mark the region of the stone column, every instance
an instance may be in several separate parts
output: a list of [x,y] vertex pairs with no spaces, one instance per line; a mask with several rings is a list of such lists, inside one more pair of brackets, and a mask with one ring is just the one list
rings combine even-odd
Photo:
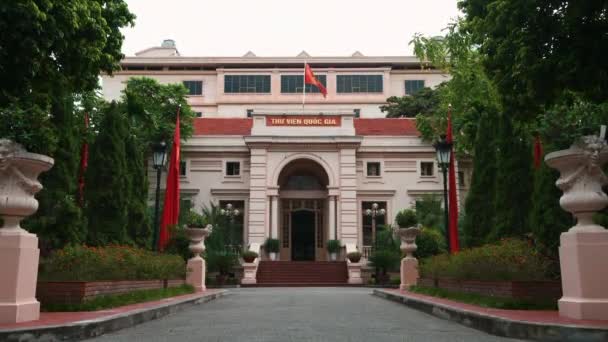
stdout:
[[554,152],[547,155],[544,159],[548,165],[560,171],[560,177],[555,184],[564,192],[560,202],[561,207],[575,216],[578,223],[567,232],[561,234],[559,251],[563,296],[558,303],[560,315],[571,318],[584,319],[608,320],[608,245],[608,230],[594,223],[593,218],[594,213],[603,209],[608,203],[608,197],[601,188],[608,183],[608,179],[601,169],[608,161],[608,147],[604,139],[605,129],[600,136],[587,136],[582,138],[568,149]]
[[207,225],[205,229],[199,228],[186,228],[185,231],[191,241],[189,247],[190,251],[194,253],[194,257],[189,259],[187,265],[187,272],[186,283],[193,286],[198,293],[206,290],[205,280],[206,272],[206,262],[200,255],[205,249],[204,241],[206,237],[210,235],[212,231],[212,225]]
[[401,262],[400,276],[401,278],[400,290],[406,290],[411,286],[416,285],[419,277],[418,264],[418,260],[413,255],[417,248],[415,241],[416,237],[421,231],[419,227],[411,227],[409,228],[398,228],[397,233],[401,239],[401,244],[400,248],[406,255]]
[[40,309],[40,304],[35,298],[39,259],[38,239],[36,235],[29,233],[19,226],[22,219],[35,213],[38,208],[38,203],[34,196],[43,186],[36,180],[40,173],[49,170],[53,164],[53,159],[42,155],[29,153],[19,145],[7,139],[0,139],[0,215],[4,224],[0,227],[0,268],[2,276],[0,283],[0,324],[24,322],[39,319]]
[[274,239],[278,239],[279,224],[278,205],[278,197],[276,196],[272,196],[270,197],[271,203],[271,237]]
[[335,240],[336,238],[336,203],[335,196],[330,195],[329,198],[329,206],[328,219],[329,239],[331,240]]
[[267,234],[268,225],[269,221],[267,217],[268,208],[267,183],[267,152],[266,148],[251,148],[250,178],[250,192],[248,222],[248,240],[250,245],[254,244],[259,245],[263,244]]

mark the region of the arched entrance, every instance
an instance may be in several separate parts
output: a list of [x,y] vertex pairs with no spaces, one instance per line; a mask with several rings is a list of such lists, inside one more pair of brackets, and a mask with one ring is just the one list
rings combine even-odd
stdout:
[[281,242],[281,260],[305,261],[322,260],[326,258],[324,247],[327,239],[327,223],[325,214],[327,210],[327,186],[329,182],[329,178],[323,167],[315,161],[308,159],[296,159],[285,166],[281,171],[278,178],[280,205],[279,211],[280,223],[279,237]]

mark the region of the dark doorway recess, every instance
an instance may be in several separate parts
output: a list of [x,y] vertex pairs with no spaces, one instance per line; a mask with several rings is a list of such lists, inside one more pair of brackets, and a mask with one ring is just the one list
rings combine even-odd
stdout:
[[292,239],[292,261],[315,261],[315,213],[312,211],[294,211],[291,215]]

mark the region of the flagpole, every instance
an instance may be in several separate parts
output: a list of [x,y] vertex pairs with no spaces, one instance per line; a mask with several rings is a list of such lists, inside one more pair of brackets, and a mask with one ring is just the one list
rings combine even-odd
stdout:
[[302,112],[304,112],[305,102],[305,97],[306,73],[306,60],[304,60],[304,64],[303,79],[303,95],[302,100],[303,98],[302,105]]

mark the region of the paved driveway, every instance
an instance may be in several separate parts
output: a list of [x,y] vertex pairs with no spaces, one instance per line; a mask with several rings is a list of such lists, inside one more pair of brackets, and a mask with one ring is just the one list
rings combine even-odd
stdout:
[[231,295],[163,318],[100,337],[91,341],[252,341],[328,341],[332,342],[347,341],[432,341],[436,342],[447,341],[515,341],[490,335],[410,309],[402,305],[372,296],[370,289],[362,288],[247,288],[233,290]]

